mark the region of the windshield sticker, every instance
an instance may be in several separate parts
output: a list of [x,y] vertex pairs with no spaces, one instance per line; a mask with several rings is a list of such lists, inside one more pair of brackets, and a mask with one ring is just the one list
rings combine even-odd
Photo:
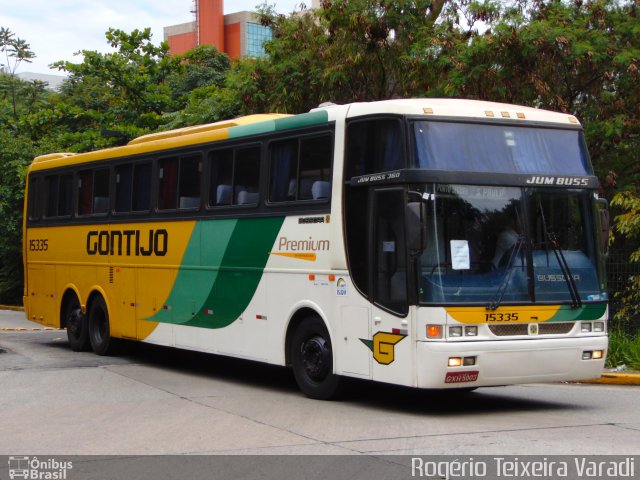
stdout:
[[451,240],[450,242],[452,265],[453,270],[466,270],[470,269],[470,258],[468,242],[467,240]]

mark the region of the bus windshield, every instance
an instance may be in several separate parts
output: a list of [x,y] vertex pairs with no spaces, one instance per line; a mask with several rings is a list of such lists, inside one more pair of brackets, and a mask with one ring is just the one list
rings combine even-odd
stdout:
[[415,155],[417,167],[438,170],[522,174],[543,173],[549,175],[591,175],[592,171],[580,130],[491,124],[429,121],[415,121],[413,128],[415,143]]
[[426,199],[428,234],[426,248],[420,258],[420,285],[419,298],[422,303],[464,303],[483,304],[493,310],[504,303],[569,303],[578,307],[581,303],[607,300],[599,262],[599,254],[595,231],[592,193],[586,190],[457,185],[447,184],[428,184],[416,189],[422,190]]

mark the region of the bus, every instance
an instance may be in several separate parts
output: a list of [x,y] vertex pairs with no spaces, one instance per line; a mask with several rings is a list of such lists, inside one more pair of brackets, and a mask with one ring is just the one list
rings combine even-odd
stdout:
[[606,202],[598,197],[598,181],[589,160],[581,125],[573,115],[513,105],[454,99],[405,99],[343,105],[328,104],[299,115],[262,114],[142,136],[124,146],[81,154],[57,153],[37,157],[28,170],[24,218],[25,313],[29,320],[66,330],[70,348],[107,355],[124,339],[290,366],[298,386],[308,397],[324,399],[337,395],[345,376],[425,389],[461,389],[535,382],[567,381],[599,377],[607,352],[607,299],[604,264],[608,228]]

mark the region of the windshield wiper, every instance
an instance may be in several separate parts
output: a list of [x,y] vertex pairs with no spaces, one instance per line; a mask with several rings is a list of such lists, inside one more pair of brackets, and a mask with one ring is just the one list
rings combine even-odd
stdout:
[[487,310],[496,310],[500,305],[511,279],[514,269],[512,268],[513,260],[519,255],[524,242],[521,235],[520,237],[511,249],[511,252],[506,265],[506,270],[503,276],[501,284],[495,294],[486,307]]
[[538,204],[540,211],[544,233],[547,240],[547,245],[549,245],[554,253],[561,270],[569,291],[572,301],[572,308],[575,309],[582,307],[582,303],[578,289],[569,266],[557,240],[556,234],[548,229],[542,205],[540,199],[538,199]]

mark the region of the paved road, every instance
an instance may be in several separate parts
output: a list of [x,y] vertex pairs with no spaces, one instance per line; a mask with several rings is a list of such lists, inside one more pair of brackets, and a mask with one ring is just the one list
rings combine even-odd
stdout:
[[8,326],[39,327],[24,320],[21,311],[0,313],[0,392],[0,455],[151,454],[325,454],[405,455],[604,454],[638,455],[640,451],[640,418],[637,410],[640,387],[566,384],[534,385],[482,389],[462,396],[440,396],[414,390],[354,381],[342,401],[322,402],[308,399],[299,393],[288,369],[214,356],[135,344],[129,345],[120,357],[99,357],[91,353],[74,353],[68,350],[65,331],[6,330]]

